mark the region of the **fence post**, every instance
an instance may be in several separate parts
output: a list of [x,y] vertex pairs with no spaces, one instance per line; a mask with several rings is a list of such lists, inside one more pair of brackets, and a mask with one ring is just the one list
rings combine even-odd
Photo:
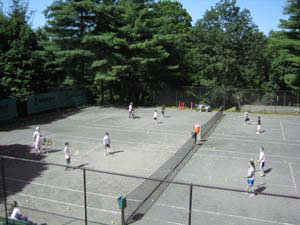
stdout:
[[192,206],[192,194],[193,186],[194,185],[190,184],[190,191],[189,206],[189,218],[188,225],[191,225],[191,220]]
[[84,167],[83,172],[84,188],[84,201],[85,217],[85,225],[89,224],[87,222],[87,204],[86,189],[86,170]]
[[4,163],[4,158],[1,158],[1,170],[2,174],[0,175],[2,175],[3,191],[4,204],[5,208],[5,212],[6,224],[9,224],[8,221],[7,207],[6,196],[6,189],[5,178]]
[[286,106],[286,91],[284,91],[284,106]]

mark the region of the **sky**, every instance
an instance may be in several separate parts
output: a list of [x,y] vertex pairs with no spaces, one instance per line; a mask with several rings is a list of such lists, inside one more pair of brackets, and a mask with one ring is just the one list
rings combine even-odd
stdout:
[[[279,30],[278,26],[281,19],[285,19],[289,18],[285,15],[283,15],[283,8],[287,0],[237,0],[237,4],[241,9],[245,9],[245,8],[249,10],[254,23],[260,28],[258,29],[268,35],[271,30]],[[220,0],[178,0],[183,6],[191,16],[193,20],[193,24],[199,19],[201,19],[207,10],[209,10]],[[34,29],[43,26],[46,22],[44,17],[43,12],[54,0],[29,0],[29,10],[34,11],[34,15],[32,17],[30,21]],[[4,11],[8,10],[11,4],[12,0],[1,0],[2,2]]]

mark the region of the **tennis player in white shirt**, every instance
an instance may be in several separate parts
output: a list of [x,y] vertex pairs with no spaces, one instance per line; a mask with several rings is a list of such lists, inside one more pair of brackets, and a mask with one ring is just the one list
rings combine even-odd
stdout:
[[36,155],[40,154],[41,153],[40,148],[40,143],[41,137],[40,128],[38,127],[36,127],[36,129],[34,133],[33,132],[33,136],[34,146],[36,151]]
[[65,161],[66,159],[67,167],[65,169],[66,171],[69,167],[67,166],[69,166],[71,158],[70,148],[69,147],[69,143],[67,142],[66,141],[64,150],[65,156]]
[[110,139],[109,134],[110,133],[106,132],[104,137],[103,139],[103,143],[105,151],[105,156],[109,155],[110,153]]
[[153,116],[154,123],[157,123],[157,110],[155,110]]
[[262,146],[260,149],[259,161],[258,159],[259,163],[260,171],[260,176],[265,176],[264,170],[265,162],[265,156],[264,149]]

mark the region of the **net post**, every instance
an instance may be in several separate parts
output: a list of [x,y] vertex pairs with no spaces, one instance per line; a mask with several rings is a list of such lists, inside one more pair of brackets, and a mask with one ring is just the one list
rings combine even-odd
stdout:
[[9,224],[7,211],[6,191],[5,177],[4,164],[4,158],[1,157],[1,172],[3,187],[3,194],[4,202],[5,210],[5,214],[6,224]]
[[194,185],[190,184],[190,189],[189,204],[189,216],[188,225],[191,225],[191,220],[192,206],[192,196],[193,186]]
[[84,167],[83,171],[83,175],[84,189],[84,201],[85,217],[85,225],[86,225],[88,224],[87,219],[87,204],[86,189],[86,170]]

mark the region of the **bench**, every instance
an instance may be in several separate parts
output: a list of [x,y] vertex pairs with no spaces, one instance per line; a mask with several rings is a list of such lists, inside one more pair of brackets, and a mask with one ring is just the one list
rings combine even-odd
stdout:
[[6,218],[2,217],[0,217],[0,225],[25,225],[29,222],[27,221],[18,220],[8,219],[8,224],[6,224]]

